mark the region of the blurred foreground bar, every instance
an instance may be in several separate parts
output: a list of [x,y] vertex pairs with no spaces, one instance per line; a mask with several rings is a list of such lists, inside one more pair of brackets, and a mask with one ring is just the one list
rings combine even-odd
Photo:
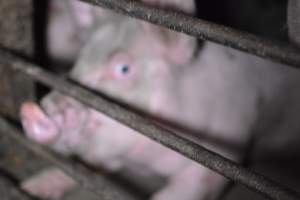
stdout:
[[[32,0],[11,0],[7,1],[3,0],[0,3],[0,46],[2,47],[11,49],[20,54],[27,56],[32,56],[33,51],[32,16]],[[19,108],[22,102],[29,99],[33,99],[34,95],[34,86],[32,81],[28,77],[21,73],[14,73],[9,66],[5,65],[0,65],[0,113],[7,116],[11,118],[17,119],[18,117]]]

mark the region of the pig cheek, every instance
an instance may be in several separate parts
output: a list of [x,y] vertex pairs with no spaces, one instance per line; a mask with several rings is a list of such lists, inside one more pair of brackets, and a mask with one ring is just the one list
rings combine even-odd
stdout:
[[86,129],[85,131],[85,126],[87,118],[87,113],[74,110],[74,109],[69,108],[65,110],[64,111],[62,122],[63,126],[62,127],[62,133],[60,137],[61,142],[69,149],[72,151],[76,152],[76,149],[82,145],[83,145],[86,140],[87,140],[85,135],[87,134]]
[[81,131],[76,139],[73,140],[73,144],[76,145],[81,148],[82,145],[83,147],[83,151],[86,147],[83,146],[90,146],[90,144],[94,143],[95,140],[97,140],[101,139],[101,134],[100,136],[102,129],[102,122],[97,119],[88,118],[87,120],[88,120],[86,125]]
[[[84,137],[82,137],[82,141],[86,141],[85,146],[82,150],[82,156],[89,162],[93,164],[97,163],[101,165],[105,168],[111,170],[119,168],[120,165],[119,160],[119,156],[124,153],[126,153],[126,149],[128,149],[127,145],[129,144],[123,136],[119,134],[119,125],[109,119],[106,119],[107,117],[100,113],[92,112],[92,119],[86,127],[84,131]],[[121,131],[123,130],[121,127]]]
[[66,109],[64,115],[64,124],[66,129],[69,130],[76,129],[80,123],[81,122],[83,121],[86,116],[84,115],[86,114],[79,111],[78,113],[76,110],[72,109]]
[[162,111],[170,106],[168,102],[168,100],[166,96],[165,92],[161,91],[159,91],[154,95],[153,95],[150,101],[150,112],[154,114],[158,115],[162,114]]

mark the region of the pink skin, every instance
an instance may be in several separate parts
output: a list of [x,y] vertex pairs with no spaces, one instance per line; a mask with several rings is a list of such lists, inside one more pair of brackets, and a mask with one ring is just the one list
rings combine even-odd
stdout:
[[55,0],[50,1],[48,30],[47,35],[48,51],[51,59],[70,62],[74,60],[79,53],[79,51],[83,45],[83,42],[80,37],[80,31],[79,31],[76,23],[72,19],[72,14],[69,12],[65,12],[68,10],[67,1]]
[[40,107],[33,103],[29,102],[23,104],[21,110],[22,125],[26,130],[29,138],[42,144],[47,144],[54,140],[57,136],[59,131],[57,124],[44,114],[44,113],[40,108]]
[[95,25],[94,25],[96,17],[101,17],[105,16],[105,12],[100,8],[96,8],[86,3],[81,2],[77,0],[51,0],[49,7],[49,20],[47,36],[48,44],[48,49],[51,59],[60,61],[69,62],[73,62],[77,57],[81,49],[85,43],[88,38],[91,31]]

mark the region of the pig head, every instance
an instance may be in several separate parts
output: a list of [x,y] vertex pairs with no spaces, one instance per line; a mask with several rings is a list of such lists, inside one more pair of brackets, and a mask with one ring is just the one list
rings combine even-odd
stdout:
[[[173,72],[178,67],[169,67],[170,65],[181,66],[191,61],[196,47],[196,40],[188,36],[178,33],[173,32],[131,19],[116,15],[112,24],[111,22],[103,23],[95,32],[83,50],[79,59],[71,72],[71,77],[82,84],[97,91],[103,92],[115,98],[119,98],[125,102],[133,104],[142,109],[147,111],[151,111],[162,101],[167,108],[168,104],[168,92],[168,87],[173,87]],[[90,126],[97,130],[101,127],[104,128],[106,123],[111,124],[110,120],[101,114],[91,110],[69,97],[62,95],[57,92],[53,92],[43,99],[41,103],[43,110],[31,103],[24,105],[21,114],[24,126],[30,138],[41,143],[46,144],[61,152],[68,154],[73,154],[92,155],[88,153],[77,152],[83,150],[78,146],[94,146],[106,148],[110,144],[102,140],[103,144],[85,145],[80,143],[84,141],[96,141],[91,139],[93,134],[89,133],[94,131],[81,130]],[[128,132],[134,132],[122,125],[120,132],[115,130],[106,130],[108,136],[116,139],[120,138],[120,144],[116,145],[120,150],[114,149],[118,151],[131,145],[130,139],[135,140],[135,137],[124,137],[123,131]],[[80,134],[84,132],[88,134],[84,136]],[[108,126],[116,128],[119,125],[114,126]],[[101,123],[103,117],[105,122]],[[112,136],[115,134],[119,134],[119,136]],[[164,98],[161,100],[157,96]],[[80,138],[85,136],[90,138]],[[94,119],[96,120],[90,124]]]
[[[146,171],[147,168],[170,179],[169,184],[161,191],[154,195],[152,199],[162,200],[173,199],[194,199],[208,196],[212,197],[218,195],[212,192],[211,188],[215,191],[220,191],[225,182],[223,178],[204,168],[144,137],[130,129],[66,96],[54,91],[41,101],[41,107],[33,103],[25,103],[21,110],[22,123],[28,137],[57,151],[66,155],[77,155],[92,165],[104,168],[109,171],[117,171],[126,165],[133,166],[135,162],[144,167],[133,167],[135,172],[139,170]],[[109,22],[103,23],[93,34],[81,53],[79,59],[70,74],[73,79],[88,87],[129,104],[133,105],[142,110],[155,114],[168,116],[177,106],[176,102],[177,94],[173,92],[176,87],[176,77],[180,77],[182,69],[194,59],[194,54],[197,44],[196,39],[179,33],[174,32],[132,19],[125,18],[116,14]],[[52,190],[56,190],[57,197],[64,193],[57,190],[56,186],[51,187],[48,181],[34,178],[24,182],[21,186],[27,191],[41,197],[48,197]],[[200,190],[197,185],[209,178],[211,183],[216,186],[209,188],[209,184],[203,184]],[[180,188],[184,185],[190,186],[184,193]],[[189,180],[192,175],[194,180]]]

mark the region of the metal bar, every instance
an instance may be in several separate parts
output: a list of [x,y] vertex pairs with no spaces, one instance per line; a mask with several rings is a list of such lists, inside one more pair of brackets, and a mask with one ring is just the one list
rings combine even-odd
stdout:
[[[84,89],[43,70],[40,68],[23,60],[4,50],[0,50],[0,64],[10,66],[16,71],[20,71],[28,75],[34,79],[61,92],[71,96],[76,99],[85,104],[134,129],[146,136],[160,143],[205,166],[228,178],[244,185],[251,189],[260,193],[267,197],[278,200],[289,199],[300,199],[296,193],[272,181],[265,177],[243,167],[238,164],[203,147],[181,137],[169,131],[154,124],[149,120],[144,118],[139,115],[129,111],[121,106],[111,102]],[[68,172],[73,174],[73,171]]]
[[289,65],[296,68],[300,68],[300,50],[290,45],[261,38],[249,33],[241,31],[221,25],[220,25],[183,14],[150,7],[137,0],[81,0],[81,1],[113,10],[116,12],[123,14],[159,25],[160,25],[175,31],[185,33],[203,40],[206,40],[221,44],[233,48],[281,63]]

